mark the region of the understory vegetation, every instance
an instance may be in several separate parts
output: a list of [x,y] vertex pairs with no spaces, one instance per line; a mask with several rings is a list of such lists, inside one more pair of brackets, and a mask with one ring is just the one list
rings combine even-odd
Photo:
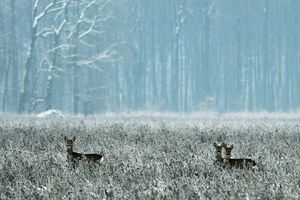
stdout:
[[[199,116],[195,115],[187,116],[155,114],[151,115],[109,115],[85,118],[81,117],[47,118],[38,118],[30,116],[5,116],[0,118],[0,199],[284,199],[300,199],[300,125],[299,116],[292,117],[275,115],[219,115]],[[256,161],[258,168],[255,172],[232,169],[220,169],[214,166],[214,151],[213,142],[224,142],[235,145],[232,151],[232,158],[250,158]],[[82,162],[74,171],[67,163],[67,155],[64,136],[70,137],[76,136],[74,151],[82,153],[99,153],[105,156],[104,163],[100,166],[90,165]]]

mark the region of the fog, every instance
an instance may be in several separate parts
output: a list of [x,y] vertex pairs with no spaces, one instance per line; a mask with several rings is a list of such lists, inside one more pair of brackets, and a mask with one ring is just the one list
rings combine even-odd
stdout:
[[64,113],[91,115],[113,112],[134,112],[138,111],[190,113],[195,112],[292,112],[299,111],[300,105],[300,1],[294,0],[130,0],[0,0],[0,113],[37,113],[52,109],[60,110]]

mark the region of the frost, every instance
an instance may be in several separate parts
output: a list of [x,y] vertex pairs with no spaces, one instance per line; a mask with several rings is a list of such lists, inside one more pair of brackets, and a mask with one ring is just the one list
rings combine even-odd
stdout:
[[[188,116],[158,113],[152,114],[142,112],[134,114],[109,114],[91,117],[67,116],[60,118],[33,118],[29,116],[7,116],[1,118],[0,129],[1,142],[0,151],[4,157],[0,161],[2,181],[0,183],[1,192],[0,199],[43,199],[73,199],[77,197],[81,199],[172,199],[176,196],[180,199],[299,199],[299,182],[297,178],[300,161],[295,147],[299,144],[299,117],[266,115],[258,115],[247,116],[237,115],[215,116],[198,115]],[[213,165],[214,157],[213,145],[215,141],[223,141],[234,145],[233,158],[252,157],[257,161],[258,168],[256,172],[225,169],[221,170]],[[92,166],[81,163],[74,171],[68,166],[64,136],[76,136],[77,142],[74,146],[75,151],[88,153],[92,152],[103,153],[106,159],[103,166]],[[137,194],[133,198],[131,194]],[[57,111],[50,110],[49,113]]]
[[52,109],[53,110],[50,110],[37,114],[37,117],[40,118],[58,118],[63,117],[63,115],[61,111]]

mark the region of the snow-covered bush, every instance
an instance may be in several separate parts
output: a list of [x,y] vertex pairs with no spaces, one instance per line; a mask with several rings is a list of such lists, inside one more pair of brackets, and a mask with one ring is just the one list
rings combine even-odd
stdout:
[[63,115],[61,111],[52,109],[53,110],[48,110],[44,112],[42,112],[38,114],[37,113],[37,117],[42,118],[58,118],[63,117]]

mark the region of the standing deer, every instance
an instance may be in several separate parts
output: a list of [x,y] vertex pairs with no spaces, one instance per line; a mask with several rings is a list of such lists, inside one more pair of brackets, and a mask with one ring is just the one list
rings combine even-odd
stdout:
[[67,150],[67,159],[69,163],[73,165],[74,169],[76,164],[81,160],[85,158],[86,158],[89,163],[95,163],[99,164],[103,162],[104,158],[102,155],[96,154],[84,154],[78,153],[73,151],[73,146],[75,139],[75,137],[74,137],[71,139],[67,139],[66,135],[65,138],[64,138],[66,142]]
[[225,144],[223,144],[224,150],[225,148],[224,157],[224,162],[225,166],[230,168],[247,169],[251,169],[253,170],[256,165],[256,162],[254,160],[245,158],[232,159],[231,156],[231,152],[233,148],[233,145],[228,146]]
[[223,163],[222,153],[222,149],[224,145],[223,143],[219,145],[218,144],[214,142],[215,152],[215,158],[214,165],[217,166],[221,166],[225,163]]

